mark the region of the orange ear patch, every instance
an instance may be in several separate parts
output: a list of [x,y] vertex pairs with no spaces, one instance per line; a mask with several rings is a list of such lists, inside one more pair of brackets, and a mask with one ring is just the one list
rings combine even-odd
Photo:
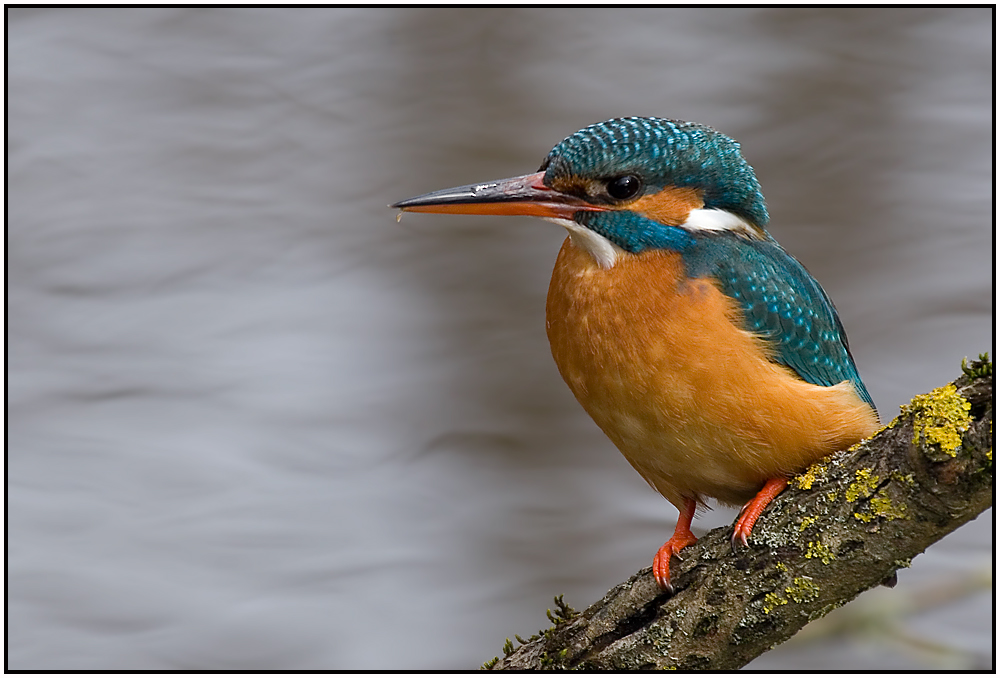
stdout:
[[693,188],[667,187],[658,193],[644,196],[629,204],[624,208],[663,224],[673,226],[678,226],[686,222],[691,210],[703,207],[704,202],[699,191]]

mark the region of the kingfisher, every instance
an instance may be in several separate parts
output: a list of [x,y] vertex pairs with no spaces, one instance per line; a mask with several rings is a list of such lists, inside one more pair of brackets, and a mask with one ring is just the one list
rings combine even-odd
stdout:
[[763,509],[787,486],[789,478],[820,459],[872,435],[879,423],[876,407],[860,377],[836,308],[817,280],[766,231],[770,217],[756,175],[735,140],[703,124],[655,117],[626,117],[593,124],[565,138],[551,150],[536,173],[431,192],[389,206],[411,212],[534,216],[558,224],[568,232],[556,259],[546,301],[546,329],[556,366],[578,401],[644,480],[680,511],[675,531],[654,557],[653,574],[660,587],[670,591],[670,558],[695,541],[690,522],[709,496],[726,505],[743,506],[733,528],[732,543],[744,545]]

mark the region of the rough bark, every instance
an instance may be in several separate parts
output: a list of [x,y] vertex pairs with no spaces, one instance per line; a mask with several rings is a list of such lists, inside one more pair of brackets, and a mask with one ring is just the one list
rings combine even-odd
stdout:
[[955,382],[913,399],[895,420],[870,439],[828,458],[793,479],[756,524],[748,548],[730,546],[731,527],[714,529],[671,562],[675,592],[672,596],[659,590],[648,567],[616,587],[581,614],[561,604],[550,617],[556,625],[515,649],[508,640],[504,657],[483,666],[495,670],[569,669],[610,670],[663,668],[733,670],[794,635],[800,628],[880,583],[894,584],[896,570],[908,566],[911,558],[993,505],[993,367],[983,355]]

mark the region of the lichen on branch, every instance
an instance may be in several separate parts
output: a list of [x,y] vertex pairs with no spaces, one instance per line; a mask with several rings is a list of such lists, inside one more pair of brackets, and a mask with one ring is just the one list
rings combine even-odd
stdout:
[[736,669],[795,634],[802,626],[845,604],[869,588],[894,581],[897,568],[908,567],[912,558],[992,505],[993,487],[993,391],[992,364],[985,353],[975,362],[962,361],[963,376],[951,383],[914,398],[891,423],[869,439],[819,462],[792,479],[787,490],[777,497],[756,525],[747,549],[732,550],[729,526],[711,531],[671,564],[674,596],[659,590],[648,567],[616,587],[581,614],[557,600],[557,610],[548,614],[554,625],[514,647],[509,640],[503,656],[485,663],[484,670],[568,669],[603,670],[653,669]]

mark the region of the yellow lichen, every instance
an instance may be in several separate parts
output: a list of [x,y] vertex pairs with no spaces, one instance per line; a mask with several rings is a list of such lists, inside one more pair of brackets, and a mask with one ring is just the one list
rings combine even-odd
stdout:
[[878,429],[875,433],[872,434],[872,438],[876,437],[886,430],[893,429],[900,421],[900,417],[895,417],[887,424]]
[[817,518],[816,516],[808,516],[802,520],[799,526],[800,533],[806,529],[811,525],[816,522]]
[[[856,519],[866,523],[870,522],[877,517],[882,517],[889,521],[896,519],[907,519],[906,504],[894,504],[887,493],[888,487],[882,487],[877,495],[869,501],[869,510],[853,513]],[[904,476],[898,472],[894,472],[893,478],[905,482],[913,483],[912,476]]]
[[766,594],[764,601],[764,613],[769,613],[774,609],[789,602],[788,600],[773,592]]
[[819,595],[821,589],[813,581],[810,577],[796,577],[793,581],[791,586],[787,587],[785,591],[795,602],[800,603],[809,602],[816,599]]
[[907,517],[905,504],[894,504],[888,496],[886,496],[883,490],[875,497],[870,502],[872,509],[880,516],[888,520],[903,519]]
[[819,558],[823,564],[829,564],[835,557],[831,549],[821,542],[809,542],[807,546],[806,558]]
[[817,462],[811,466],[804,472],[794,479],[800,489],[806,490],[811,488],[816,481],[825,477],[826,467],[823,463]]
[[838,495],[838,492],[836,488],[834,488],[827,493],[826,498],[831,502],[836,500]]
[[848,451],[851,452],[859,450],[864,445],[868,442],[875,438],[886,427],[883,427],[878,430],[872,433],[867,437],[863,438],[848,448]]
[[914,444],[921,443],[921,438],[926,445],[938,445],[940,450],[954,458],[962,443],[962,435],[967,429],[972,419],[970,415],[971,405],[968,400],[959,395],[954,384],[948,384],[925,394],[915,396],[909,404],[901,407],[901,414],[913,414]]
[[912,473],[904,475],[899,470],[894,470],[891,474],[891,478],[897,482],[904,483],[910,486],[915,486],[915,481]]
[[780,561],[776,563],[775,568],[780,571],[782,572],[786,572],[788,571],[788,567],[784,563]]
[[855,471],[857,481],[849,486],[844,494],[847,501],[852,502],[861,497],[867,498],[873,493],[879,482],[880,478],[869,469],[866,468]]

